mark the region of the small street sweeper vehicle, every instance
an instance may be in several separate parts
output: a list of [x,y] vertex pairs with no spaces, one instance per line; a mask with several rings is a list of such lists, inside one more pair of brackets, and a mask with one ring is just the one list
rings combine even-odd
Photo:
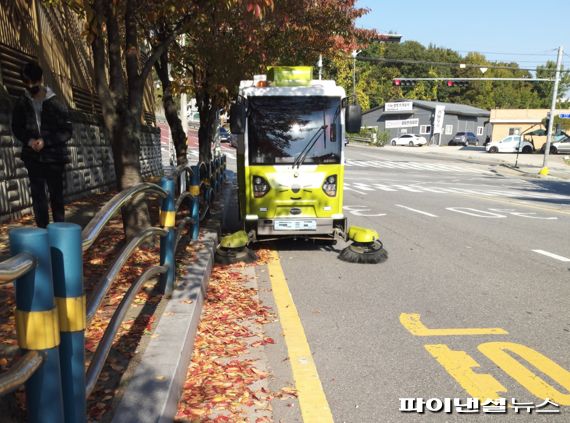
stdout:
[[341,260],[362,263],[380,263],[388,257],[375,230],[354,226],[349,227],[343,211],[343,188],[346,133],[356,133],[360,131],[362,114],[359,105],[349,103],[344,89],[331,80],[312,80],[312,67],[272,67],[268,73],[240,83],[238,101],[230,108],[230,130],[237,139],[237,170],[239,210],[244,229],[223,238],[216,252],[217,260],[225,263],[247,259],[252,254],[247,249],[247,244],[264,240],[288,237],[353,241],[338,255]]

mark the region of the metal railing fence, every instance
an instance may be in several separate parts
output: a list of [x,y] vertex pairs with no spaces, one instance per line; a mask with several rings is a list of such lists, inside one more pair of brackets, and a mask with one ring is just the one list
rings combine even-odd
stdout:
[[[183,165],[176,168],[170,176],[161,178],[160,185],[143,183],[118,193],[101,208],[82,231],[79,225],[68,223],[51,223],[47,229],[33,228],[16,228],[9,231],[11,257],[0,263],[0,285],[14,281],[16,295],[16,329],[18,344],[23,353],[0,377],[0,396],[11,392],[25,383],[28,420],[35,423],[87,422],[86,400],[93,391],[111,349],[112,344],[129,307],[145,282],[159,276],[164,286],[164,296],[169,299],[175,287],[175,252],[186,227],[192,240],[198,239],[200,224],[207,216],[214,198],[221,188],[226,167],[226,156],[219,156],[208,162],[193,166]],[[157,194],[161,199],[159,227],[147,227],[128,241],[102,276],[89,297],[85,296],[83,284],[83,254],[93,246],[108,223],[128,202],[143,194]],[[131,285],[116,309],[95,351],[87,370],[85,363],[85,331],[124,265],[140,245],[160,236],[160,263],[150,267]],[[184,206],[188,209],[188,216],[181,218],[176,226],[177,214]]]

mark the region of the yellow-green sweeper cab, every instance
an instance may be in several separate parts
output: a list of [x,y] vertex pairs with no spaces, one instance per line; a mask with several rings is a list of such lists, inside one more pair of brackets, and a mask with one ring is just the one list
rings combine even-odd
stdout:
[[223,238],[217,253],[218,261],[226,262],[251,257],[244,250],[247,243],[268,239],[288,237],[298,238],[331,239],[339,238],[354,241],[339,254],[341,259],[353,262],[381,262],[387,257],[376,231],[358,227],[347,228],[347,220],[343,211],[344,152],[346,132],[360,132],[361,110],[358,105],[349,105],[344,89],[331,80],[313,80],[311,67],[270,67],[268,75],[258,76],[252,81],[241,81],[237,103],[231,107],[230,118],[231,131],[237,138],[237,167],[239,208],[244,230]]

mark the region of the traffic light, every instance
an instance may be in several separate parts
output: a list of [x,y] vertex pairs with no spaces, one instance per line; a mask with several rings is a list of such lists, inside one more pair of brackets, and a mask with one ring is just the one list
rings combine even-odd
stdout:
[[449,87],[465,87],[469,85],[469,81],[459,80],[447,80],[446,85]]
[[415,86],[417,81],[413,80],[405,79],[394,79],[393,82],[393,86],[400,87],[411,87]]

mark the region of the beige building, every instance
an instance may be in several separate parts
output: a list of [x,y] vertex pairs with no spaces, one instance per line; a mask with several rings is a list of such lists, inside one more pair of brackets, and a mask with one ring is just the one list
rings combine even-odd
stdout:
[[[498,141],[510,135],[518,135],[540,129],[545,129],[542,123],[550,109],[492,109],[490,116],[490,122],[492,125],[492,131],[491,140]],[[524,137],[532,140],[536,149],[540,149],[546,141],[546,136],[533,136]],[[570,110],[567,109],[563,110],[557,110],[555,114],[564,113],[570,113]]]

